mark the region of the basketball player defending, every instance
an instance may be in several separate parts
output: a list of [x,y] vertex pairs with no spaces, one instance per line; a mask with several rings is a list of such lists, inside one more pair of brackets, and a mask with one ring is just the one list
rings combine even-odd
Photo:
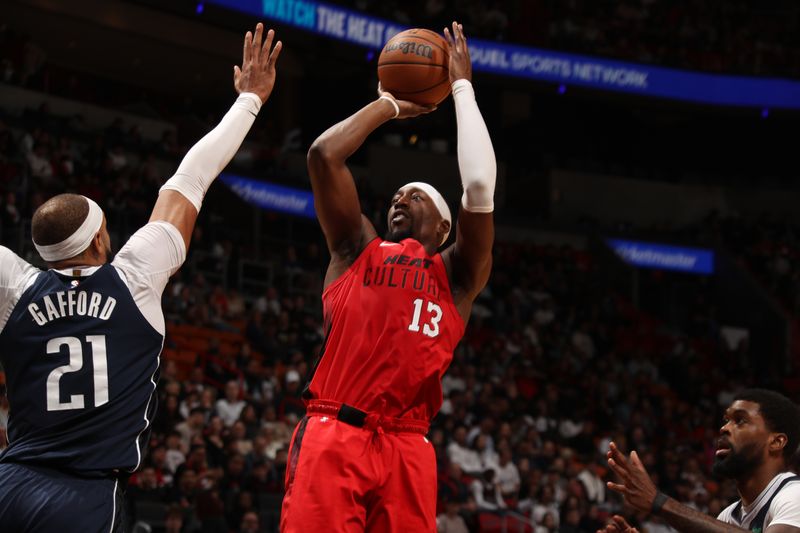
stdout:
[[40,271],[6,248],[0,246],[0,361],[7,375],[7,392],[10,404],[9,445],[0,458],[0,531],[116,532],[125,530],[123,492],[125,480],[142,462],[156,406],[155,390],[166,325],[159,302],[165,285],[184,260],[205,192],[237,151],[261,107],[272,92],[281,42],[272,47],[274,32],[270,30],[262,44],[264,27],[259,23],[254,34],[246,32],[242,68],[234,67],[235,88],[240,95],[222,121],[187,153],[174,176],[163,185],[148,224],[135,233],[110,263],[111,247],[103,210],[93,201],[80,195],[64,194],[49,199],[33,214],[32,241],[50,270]]
[[362,215],[354,182],[345,162],[375,129],[392,118],[410,118],[433,110],[382,93],[378,99],[323,133],[309,150],[308,163],[317,212],[332,257],[324,282],[323,303],[327,335],[324,351],[306,391],[307,415],[297,426],[289,454],[281,529],[285,533],[317,531],[344,532],[435,532],[436,462],[433,447],[424,437],[442,402],[441,380],[465,328],[473,300],[489,279],[494,228],[492,218],[496,163],[489,135],[476,103],[471,81],[471,64],[462,27],[454,22],[451,33],[445,30],[450,56],[449,69],[456,109],[459,169],[464,188],[454,244],[437,253],[449,234],[452,221],[448,206],[436,189],[425,183],[413,182],[400,187],[391,200],[388,216],[389,230],[386,239],[379,239],[372,224]]

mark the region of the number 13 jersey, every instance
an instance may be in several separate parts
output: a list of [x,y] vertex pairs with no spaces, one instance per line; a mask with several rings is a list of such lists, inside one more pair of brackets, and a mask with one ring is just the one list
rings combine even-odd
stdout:
[[452,359],[454,349],[464,333],[465,325],[454,303],[445,266],[440,253],[430,256],[417,240],[409,238],[397,243],[376,238],[370,242],[353,264],[322,293],[326,341],[306,395],[312,398],[342,402],[366,411],[379,413],[383,416],[430,421],[440,408],[442,401],[441,380]]

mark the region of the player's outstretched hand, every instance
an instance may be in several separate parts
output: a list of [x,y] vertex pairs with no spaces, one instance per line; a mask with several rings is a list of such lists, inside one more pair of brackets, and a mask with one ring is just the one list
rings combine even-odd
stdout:
[[449,58],[449,77],[451,84],[459,79],[466,79],[471,82],[472,76],[472,69],[469,51],[462,25],[454,21],[452,24],[452,33],[446,28],[444,28],[444,35],[448,44]]
[[423,106],[410,101],[402,100],[396,98],[390,93],[382,89],[380,82],[379,81],[377,93],[379,97],[386,96],[396,102],[399,108],[399,115],[394,118],[401,119],[410,118],[429,113],[435,110],[437,106]]
[[597,533],[639,533],[638,529],[633,527],[620,515],[613,515],[612,519],[609,522],[603,529],[597,530]]
[[234,84],[238,93],[249,92],[256,93],[264,104],[272,92],[276,77],[276,62],[282,49],[282,41],[277,41],[273,48],[274,30],[269,29],[263,40],[264,27],[263,23],[258,23],[254,34],[248,31],[244,39],[242,67],[234,66]]
[[621,483],[608,482],[607,487],[623,495],[625,502],[639,511],[650,512],[658,490],[640,460],[636,451],[632,451],[628,459],[619,449],[613,441],[607,453],[608,464],[618,477]]

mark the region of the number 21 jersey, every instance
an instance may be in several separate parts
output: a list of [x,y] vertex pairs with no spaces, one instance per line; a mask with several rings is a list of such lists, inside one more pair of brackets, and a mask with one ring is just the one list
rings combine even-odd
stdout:
[[429,256],[418,241],[410,238],[397,243],[376,238],[369,243],[349,269],[330,285],[323,293],[323,310],[327,334],[324,349],[309,387],[310,398],[339,401],[364,410],[391,417],[430,421],[440,408],[442,401],[441,380],[452,359],[454,349],[464,333],[464,324],[453,301],[446,269],[440,254]]
[[40,271],[6,249],[0,246],[0,264],[4,269],[0,276],[0,361],[6,373],[10,413],[8,425],[8,447],[0,456],[0,462],[16,462],[50,467],[86,475],[135,470],[142,461],[156,405],[155,391],[165,327],[160,305],[161,294],[168,279],[186,257],[183,242],[178,230],[163,221],[145,225],[128,241],[111,264],[76,270]]

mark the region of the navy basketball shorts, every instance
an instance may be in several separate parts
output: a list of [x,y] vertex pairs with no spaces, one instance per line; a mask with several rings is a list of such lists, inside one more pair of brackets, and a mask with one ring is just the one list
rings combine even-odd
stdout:
[[51,469],[15,463],[0,463],[0,532],[31,533],[100,533],[121,533],[126,530],[123,488],[117,480],[108,478],[94,479],[81,478]]

